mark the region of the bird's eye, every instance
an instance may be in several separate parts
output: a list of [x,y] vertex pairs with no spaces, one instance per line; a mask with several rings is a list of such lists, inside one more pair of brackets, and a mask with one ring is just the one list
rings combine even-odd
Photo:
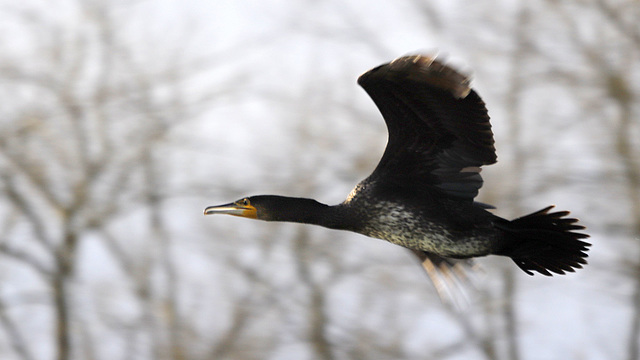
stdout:
[[242,201],[242,204],[245,206],[249,206],[250,204],[250,202],[248,198],[244,198]]

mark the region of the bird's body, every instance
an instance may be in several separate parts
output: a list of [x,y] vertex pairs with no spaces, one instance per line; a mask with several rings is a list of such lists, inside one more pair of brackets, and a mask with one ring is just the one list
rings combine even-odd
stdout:
[[406,56],[367,71],[357,81],[369,94],[383,114],[389,133],[389,141],[381,160],[371,175],[358,184],[341,204],[329,206],[310,199],[265,195],[248,197],[226,205],[207,207],[205,214],[222,213],[270,221],[285,221],[313,224],[335,229],[352,231],[411,249],[421,259],[426,270],[441,262],[450,263],[449,259],[464,259],[492,254],[510,256],[520,268],[529,274],[535,271],[547,275],[572,271],[586,263],[588,243],[580,240],[589,236],[573,231],[583,229],[574,218],[567,218],[568,212],[549,212],[552,206],[510,222],[487,211],[492,207],[473,201],[483,183],[479,167],[497,162],[493,137],[485,104],[469,85],[469,80],[445,64],[426,56]]
[[493,215],[475,203],[465,203],[426,193],[420,196],[401,188],[376,183],[367,179],[357,186],[355,194],[340,205],[356,209],[367,209],[359,216],[362,222],[354,231],[375,238],[382,239],[407,248],[455,258],[464,258],[488,255],[495,249],[497,233],[491,225]]

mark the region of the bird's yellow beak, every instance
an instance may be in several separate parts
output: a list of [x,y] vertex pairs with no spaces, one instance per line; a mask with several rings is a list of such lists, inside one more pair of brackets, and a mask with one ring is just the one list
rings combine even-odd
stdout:
[[242,217],[256,219],[257,217],[257,209],[253,206],[249,204],[247,205],[237,202],[233,203],[225,204],[224,205],[212,206],[205,208],[204,215],[221,214],[225,214]]

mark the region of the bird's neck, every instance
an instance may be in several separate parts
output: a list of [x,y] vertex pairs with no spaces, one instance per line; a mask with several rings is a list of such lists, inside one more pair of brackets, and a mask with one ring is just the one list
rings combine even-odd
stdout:
[[350,212],[342,205],[329,206],[312,199],[303,198],[279,197],[279,202],[278,211],[274,211],[272,215],[268,218],[262,219],[269,221],[293,222],[317,225],[334,229],[351,230],[354,224],[351,220]]

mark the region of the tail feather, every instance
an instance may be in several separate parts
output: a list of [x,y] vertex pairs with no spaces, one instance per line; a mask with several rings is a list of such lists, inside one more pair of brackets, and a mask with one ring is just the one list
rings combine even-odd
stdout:
[[501,222],[495,225],[504,231],[504,247],[497,252],[497,254],[511,257],[516,264],[529,275],[533,275],[533,270],[549,277],[552,273],[561,274],[572,272],[588,263],[586,262],[588,248],[591,244],[581,240],[589,237],[589,235],[573,231],[586,228],[577,224],[578,219],[565,217],[570,213],[567,211],[549,212],[554,206],[550,206],[531,214],[509,221]]

